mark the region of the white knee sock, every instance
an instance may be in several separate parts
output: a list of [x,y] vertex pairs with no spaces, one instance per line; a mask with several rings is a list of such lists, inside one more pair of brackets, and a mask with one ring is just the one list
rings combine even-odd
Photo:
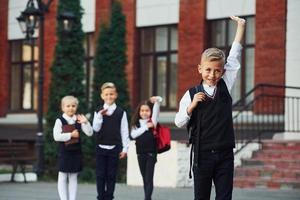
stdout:
[[69,200],[76,200],[77,190],[77,179],[78,173],[68,173],[69,181]]
[[58,191],[60,199],[61,200],[68,200],[67,197],[67,180],[68,182],[67,178],[68,174],[63,172],[59,172],[58,175],[58,183],[57,188],[58,186]]

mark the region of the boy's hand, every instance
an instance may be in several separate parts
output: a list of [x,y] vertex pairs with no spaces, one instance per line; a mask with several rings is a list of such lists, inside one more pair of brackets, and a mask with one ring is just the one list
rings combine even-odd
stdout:
[[245,19],[237,17],[238,16],[230,16],[231,19],[237,22],[237,27],[236,34],[234,40],[236,42],[242,43],[241,42],[244,34],[245,26],[246,22]]
[[237,22],[237,24],[241,26],[245,26],[246,20],[242,18],[240,18],[236,16],[230,16],[231,19]]
[[119,155],[119,158],[122,159],[126,157],[127,155],[127,153],[123,152],[122,151]]
[[71,133],[71,137],[74,138],[79,138],[79,133],[77,129],[73,130]]
[[106,114],[108,110],[109,109],[103,109],[99,111],[101,115],[106,115]]
[[201,92],[199,92],[195,94],[193,98],[192,104],[194,104],[195,108],[197,106],[198,102],[201,102],[205,100],[206,98],[206,97],[205,93]]
[[195,94],[193,98],[193,100],[190,105],[189,107],[188,105],[187,112],[189,115],[190,115],[195,107],[197,106],[198,102],[201,102],[205,100],[206,99],[206,95],[202,92],[199,92]]
[[87,118],[83,115],[82,114],[78,114],[77,117],[78,124],[79,123],[87,123],[88,122]]

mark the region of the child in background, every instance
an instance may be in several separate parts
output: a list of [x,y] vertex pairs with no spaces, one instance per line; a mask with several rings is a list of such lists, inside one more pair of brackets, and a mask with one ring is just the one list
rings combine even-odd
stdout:
[[121,108],[117,106],[115,102],[118,96],[116,87],[115,87],[114,83],[106,82],[101,87],[101,97],[104,101],[104,105],[100,106],[95,112],[93,122],[93,129],[96,135],[96,169],[98,200],[111,200],[114,198],[113,194],[114,194],[118,164],[119,159],[125,158],[127,154],[129,142],[128,128],[128,124],[126,112]]
[[77,192],[77,178],[78,174],[82,169],[82,154],[81,147],[80,132],[82,131],[88,136],[92,136],[93,132],[92,128],[90,124],[85,116],[81,114],[75,115],[78,107],[78,99],[73,96],[64,96],[61,101],[61,108],[63,112],[62,116],[55,120],[55,124],[53,130],[53,136],[55,141],[59,142],[58,163],[58,190],[59,196],[61,200],[75,200]]
[[235,38],[225,65],[225,55],[222,50],[215,48],[209,48],[202,53],[200,64],[198,66],[198,71],[202,79],[200,85],[187,90],[180,102],[179,110],[175,117],[175,123],[178,127],[182,127],[188,124],[193,127],[192,138],[192,144],[194,147],[194,162],[193,166],[194,182],[194,200],[206,200],[210,199],[212,181],[214,182],[216,194],[216,199],[221,200],[232,200],[234,161],[233,149],[235,146],[233,125],[232,118],[232,99],[230,95],[230,91],[234,83],[238,71],[240,67],[239,59],[242,49],[241,42],[243,37],[245,26],[245,20],[232,15],[231,19],[237,23],[237,28]]
[[162,98],[158,96],[152,96],[149,100],[141,102],[138,106],[132,118],[131,129],[131,137],[136,140],[136,149],[139,167],[143,180],[145,200],[151,200],[153,189],[153,182],[154,170],[155,164],[157,160],[157,152],[156,141],[155,136],[153,130],[156,126],[158,121],[158,117],[160,109],[160,103],[162,100]]

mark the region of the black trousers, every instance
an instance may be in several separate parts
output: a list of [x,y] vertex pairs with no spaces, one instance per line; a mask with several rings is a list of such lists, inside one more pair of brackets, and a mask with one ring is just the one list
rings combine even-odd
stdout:
[[115,197],[113,195],[114,193],[117,173],[119,157],[120,150],[121,148],[117,146],[111,150],[103,149],[97,146],[96,149],[96,164],[97,192],[98,194],[97,199],[100,200],[111,200]]
[[144,192],[145,196],[145,200],[151,200],[151,198],[153,190],[153,182],[154,170],[155,164],[157,160],[157,155],[153,153],[146,153],[144,154],[138,154],[138,162],[140,170],[143,180]]
[[210,200],[212,181],[213,181],[215,186],[216,196],[216,200],[232,200],[233,180],[234,163],[233,149],[222,151],[211,151],[199,152],[198,159],[198,164],[194,164],[193,168],[194,180],[194,194],[195,200]]

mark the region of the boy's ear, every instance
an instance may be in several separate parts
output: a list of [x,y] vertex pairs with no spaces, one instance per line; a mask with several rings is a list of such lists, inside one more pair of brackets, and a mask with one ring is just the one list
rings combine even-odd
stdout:
[[198,71],[200,75],[201,73],[201,66],[202,65],[198,64]]

